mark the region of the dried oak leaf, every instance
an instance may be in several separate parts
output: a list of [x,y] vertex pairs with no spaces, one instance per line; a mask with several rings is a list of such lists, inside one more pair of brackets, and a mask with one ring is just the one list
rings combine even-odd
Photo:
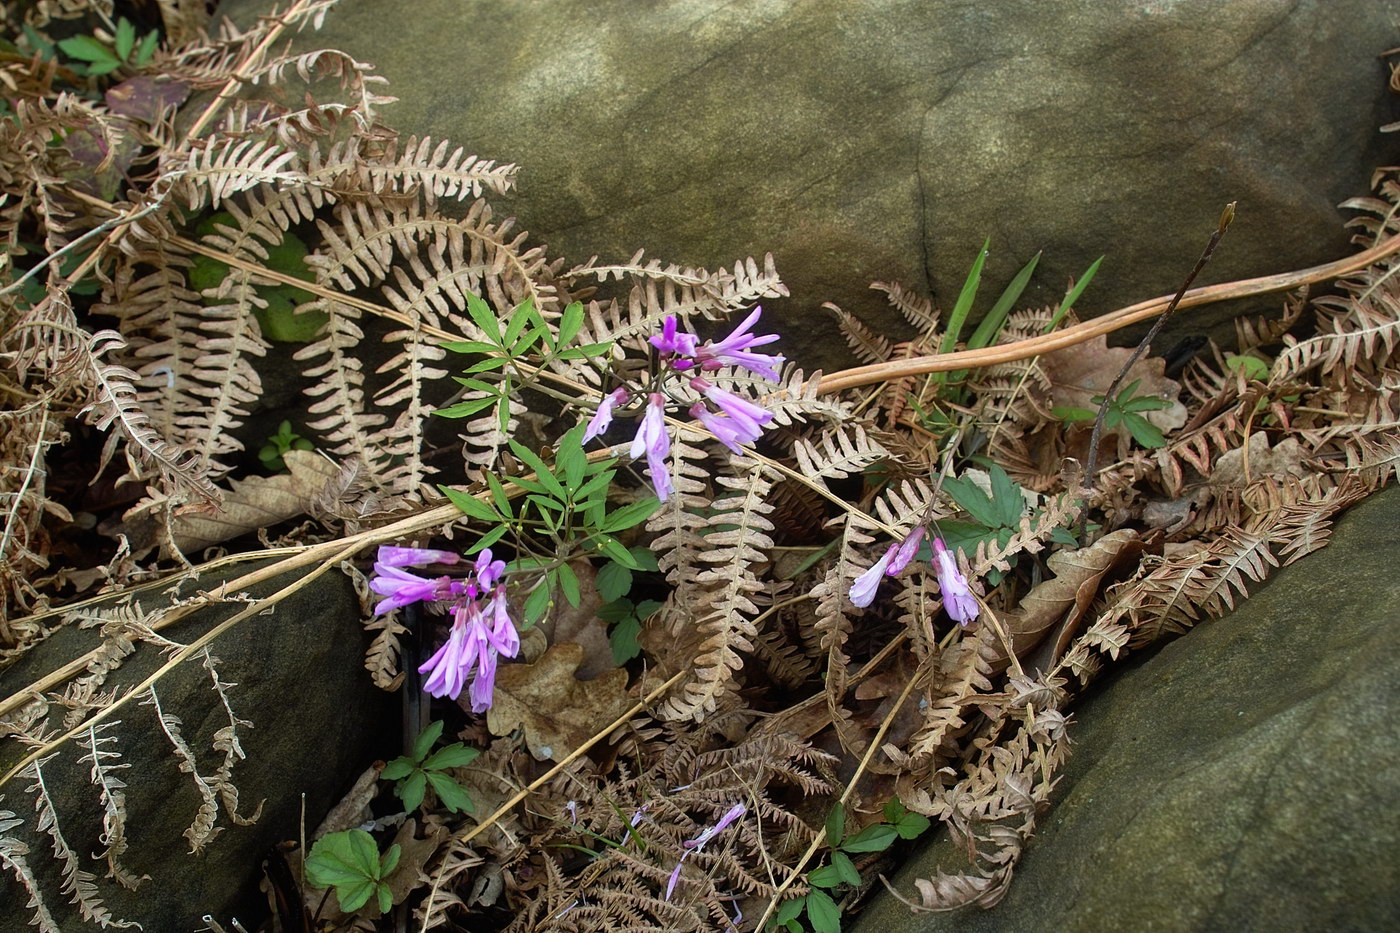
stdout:
[[[1102,335],[1087,342],[1041,356],[1040,366],[1052,384],[1052,406],[1095,410],[1099,407],[1091,399],[1104,393],[1134,349],[1126,347],[1107,348],[1106,336]],[[1131,367],[1120,384],[1119,391],[1137,381],[1135,396],[1157,396],[1173,403],[1168,408],[1143,412],[1145,419],[1167,434],[1185,424],[1188,412],[1179,399],[1181,383],[1165,377],[1165,360],[1160,357],[1144,356]]]
[[1055,655],[1061,651],[1060,643],[1072,638],[1101,588],[1104,577],[1119,568],[1136,563],[1141,553],[1141,542],[1133,529],[1121,529],[1103,537],[1087,548],[1057,552],[1049,557],[1046,565],[1055,576],[1040,583],[1028,593],[1017,608],[1002,616],[1017,657],[1023,658],[1045,639],[1051,628],[1060,622],[1060,628],[1052,644]]
[[522,727],[527,746],[535,759],[560,761],[633,705],[626,693],[628,675],[622,670],[611,671],[591,681],[580,681],[573,676],[584,660],[584,649],[574,642],[552,645],[536,663],[504,665],[497,673],[493,705],[488,713],[487,724],[492,734],[500,736]]
[[310,451],[290,450],[282,456],[289,472],[268,477],[256,476],[232,482],[232,488],[217,511],[180,514],[172,521],[175,541],[182,552],[192,553],[260,528],[266,528],[306,513],[315,497],[338,473],[336,465],[321,455]]
[[1301,478],[1307,476],[1309,472],[1302,462],[1306,455],[1297,438],[1290,437],[1271,447],[1268,436],[1263,432],[1257,432],[1249,437],[1245,445],[1222,453],[1216,461],[1208,481],[1212,486],[1235,486],[1242,487],[1246,485],[1246,465],[1251,481],[1267,476],[1289,476]]

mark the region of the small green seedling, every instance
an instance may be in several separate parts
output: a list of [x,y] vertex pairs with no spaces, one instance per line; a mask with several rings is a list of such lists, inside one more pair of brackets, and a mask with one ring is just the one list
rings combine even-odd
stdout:
[[107,44],[90,35],[75,36],[58,42],[57,46],[68,58],[89,64],[70,64],[71,69],[79,74],[98,76],[110,73],[126,65],[139,67],[147,63],[155,51],[159,40],[159,31],[152,30],[137,44],[135,26],[123,16],[118,22],[112,44]]
[[[1142,380],[1136,380],[1120,391],[1116,398],[1108,403],[1103,426],[1110,431],[1123,426],[1141,446],[1148,449],[1155,449],[1165,446],[1166,440],[1160,429],[1147,420],[1141,412],[1166,409],[1172,406],[1172,401],[1153,395],[1139,396],[1135,394]],[[1051,412],[1064,422],[1093,421],[1097,415],[1096,410],[1073,407],[1056,407]],[[1099,395],[1090,400],[1096,404],[1104,405],[1104,396]]]
[[850,855],[884,851],[897,839],[914,839],[930,827],[928,818],[907,810],[896,797],[883,807],[883,821],[872,824],[850,837],[845,836],[846,812],[840,801],[834,805],[825,822],[826,840],[832,849],[829,863],[808,873],[807,880],[812,889],[806,896],[789,900],[780,905],[770,922],[769,929],[780,929],[795,933],[804,933],[808,928],[799,920],[804,911],[812,933],[841,933],[841,916],[837,901],[827,892],[843,885],[858,887],[862,880]]
[[434,721],[427,726],[415,741],[411,755],[397,758],[387,764],[380,776],[387,780],[396,780],[395,793],[410,813],[422,804],[427,786],[431,785],[441,803],[452,812],[474,812],[474,806],[467,792],[447,773],[447,769],[464,766],[479,756],[480,752],[459,742],[445,746],[435,752],[430,751],[443,732],[443,721]]
[[392,893],[384,880],[395,871],[401,852],[400,846],[392,844],[381,858],[376,844],[368,832],[354,829],[324,836],[314,844],[305,864],[307,881],[316,888],[334,887],[341,910],[350,913],[362,907],[372,895],[376,896],[380,914],[387,913],[392,906]]
[[287,468],[283,457],[290,449],[309,451],[314,449],[314,445],[308,440],[293,432],[289,421],[284,420],[280,424],[277,432],[269,436],[257,455],[268,471],[279,472]]

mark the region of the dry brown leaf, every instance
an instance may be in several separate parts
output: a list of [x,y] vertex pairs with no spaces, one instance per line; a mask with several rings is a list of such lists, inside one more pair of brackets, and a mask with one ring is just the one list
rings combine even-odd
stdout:
[[[1098,405],[1092,401],[1093,397],[1103,394],[1134,350],[1126,347],[1107,348],[1105,334],[1094,339],[1078,345],[1046,354],[1040,358],[1040,366],[1052,384],[1052,406],[1057,407],[1071,407],[1096,410]],[[1188,412],[1179,399],[1181,383],[1165,377],[1165,361],[1161,357],[1144,356],[1129,369],[1120,385],[1124,388],[1139,380],[1135,396],[1158,396],[1173,403],[1169,408],[1141,413],[1147,420],[1165,433],[1185,425]]]
[[1304,450],[1296,438],[1288,437],[1271,447],[1268,436],[1263,432],[1257,432],[1248,439],[1245,446],[1227,451],[1220,455],[1213,468],[1208,482],[1213,486],[1246,486],[1246,465],[1250,482],[1266,476],[1281,476],[1306,477],[1309,471],[1303,464]]
[[505,665],[497,672],[495,698],[487,719],[488,728],[497,737],[522,727],[527,746],[536,759],[560,761],[633,705],[626,693],[627,673],[617,669],[591,681],[579,681],[574,675],[584,659],[584,649],[574,642],[552,645],[536,663]]
[[426,866],[445,842],[451,838],[451,833],[446,827],[438,823],[431,823],[424,827],[425,835],[420,838],[417,834],[417,821],[409,817],[399,828],[393,841],[402,851],[397,869],[389,877],[386,882],[391,892],[394,904],[399,904],[414,890],[427,883]]
[[1099,590],[1105,575],[1126,564],[1135,563],[1141,552],[1141,544],[1135,530],[1121,529],[1103,537],[1087,548],[1057,552],[1049,557],[1046,565],[1055,576],[1042,582],[1031,590],[1016,609],[1003,614],[1002,618],[1017,656],[1023,658],[1039,644],[1057,623],[1062,623],[1058,636],[1052,644],[1057,645],[1075,632]]
[[338,474],[338,468],[324,456],[311,451],[289,450],[283,456],[289,472],[268,477],[254,476],[233,482],[218,511],[176,515],[172,525],[176,544],[182,552],[192,553],[252,531],[269,527],[307,513],[313,498]]
[[565,600],[557,600],[549,618],[539,625],[552,643],[574,642],[584,648],[583,660],[576,675],[586,679],[591,679],[617,667],[609,640],[605,623],[598,617],[598,609],[604,604],[596,586],[596,572],[588,561],[575,561],[570,564],[579,580],[581,603],[576,609]]

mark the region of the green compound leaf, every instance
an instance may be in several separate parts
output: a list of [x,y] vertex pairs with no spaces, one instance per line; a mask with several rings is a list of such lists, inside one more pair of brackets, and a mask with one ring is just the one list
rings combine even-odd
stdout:
[[840,933],[841,928],[839,907],[831,897],[822,890],[814,890],[807,896],[806,903],[808,916],[814,933]]

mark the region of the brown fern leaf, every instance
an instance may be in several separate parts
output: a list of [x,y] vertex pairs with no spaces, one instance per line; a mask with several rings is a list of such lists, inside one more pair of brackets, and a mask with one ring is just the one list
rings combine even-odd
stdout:
[[857,318],[834,303],[826,302],[821,307],[829,311],[837,318],[838,326],[854,354],[865,363],[872,364],[882,363],[890,359],[892,344],[887,338],[872,331]]
[[931,342],[937,327],[939,315],[931,300],[907,290],[897,283],[873,282],[869,288],[884,292],[889,303],[897,310],[914,326],[920,330],[925,340]]

